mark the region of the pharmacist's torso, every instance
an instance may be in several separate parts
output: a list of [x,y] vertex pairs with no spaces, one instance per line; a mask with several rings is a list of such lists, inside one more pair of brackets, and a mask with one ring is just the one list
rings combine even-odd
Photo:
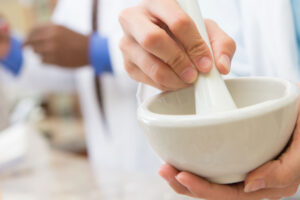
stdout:
[[[115,76],[106,75],[102,77],[104,99],[106,111],[107,122],[109,131],[105,130],[102,117],[98,111],[93,85],[93,72],[89,67],[78,71],[77,80],[77,86],[80,93],[88,137],[89,149],[93,162],[97,167],[105,166],[122,167],[128,169],[138,168],[143,169],[150,168],[155,169],[158,164],[158,160],[149,148],[136,122],[136,103],[135,98],[136,84],[129,80],[121,64],[121,57],[115,49],[121,34],[117,18],[120,9],[135,4],[135,0],[128,1],[101,0],[100,14],[101,18],[99,22],[103,34],[114,38],[110,50],[112,51],[114,64]],[[289,1],[283,0],[267,0],[263,1],[257,0],[224,0],[199,1],[205,17],[211,18],[218,22],[223,29],[237,41],[237,53],[234,59],[232,69],[233,74],[240,76],[276,76],[295,81],[299,81],[297,49],[293,18]],[[68,12],[74,9],[70,15],[63,11],[63,6],[57,10],[53,20],[85,34],[91,32],[91,0],[60,0],[66,2]]]
[[[121,29],[118,23],[118,14],[120,10],[134,4],[136,0],[99,0],[99,30],[103,36],[107,36],[110,39],[109,44],[110,52],[113,65],[114,75],[106,74],[101,77],[102,93],[105,111],[105,118],[101,115],[95,93],[94,74],[91,67],[86,67],[77,71],[76,76],[76,87],[79,93],[84,118],[87,137],[89,155],[93,166],[98,169],[105,168],[111,168],[129,170],[150,170],[155,172],[160,162],[148,145],[141,130],[138,125],[136,118],[136,92],[137,84],[129,78],[123,67],[121,54],[118,48],[118,42],[122,35]],[[92,8],[92,0],[60,0],[57,8],[53,16],[54,22],[68,27],[76,31],[86,34],[91,33]]]

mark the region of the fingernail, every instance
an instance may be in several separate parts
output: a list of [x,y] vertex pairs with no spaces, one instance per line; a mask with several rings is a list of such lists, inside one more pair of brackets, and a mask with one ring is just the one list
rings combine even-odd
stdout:
[[210,70],[212,63],[210,58],[205,56],[206,57],[202,57],[197,64],[198,70],[202,72],[208,72]]
[[181,76],[182,80],[183,80],[187,83],[192,83],[196,80],[198,72],[197,74],[197,71],[192,67],[190,67],[186,69],[182,72]]
[[175,176],[175,178],[180,184],[184,185],[184,183],[182,183],[182,180],[180,175],[176,175],[178,176]]
[[265,180],[259,179],[257,180],[256,180],[252,182],[251,182],[245,186],[244,191],[244,192],[248,193],[253,192],[266,188],[266,185],[264,181]]
[[229,57],[230,56],[225,55],[222,55],[219,59],[219,64],[223,66],[223,67],[228,73],[230,70],[231,65],[231,61]]

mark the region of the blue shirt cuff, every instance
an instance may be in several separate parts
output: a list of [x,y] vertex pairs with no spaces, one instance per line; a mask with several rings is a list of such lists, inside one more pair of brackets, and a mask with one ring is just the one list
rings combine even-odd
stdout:
[[98,33],[94,33],[91,37],[90,40],[89,53],[89,57],[91,65],[92,65],[96,75],[102,75],[100,74],[107,72],[107,73],[111,73],[113,72],[112,68],[111,61],[109,53],[108,43],[108,39],[100,36]]
[[8,54],[4,59],[0,60],[0,64],[1,62],[7,70],[8,70],[16,76],[20,74],[23,63],[22,44],[22,42],[14,38],[11,38],[11,46],[10,50]]

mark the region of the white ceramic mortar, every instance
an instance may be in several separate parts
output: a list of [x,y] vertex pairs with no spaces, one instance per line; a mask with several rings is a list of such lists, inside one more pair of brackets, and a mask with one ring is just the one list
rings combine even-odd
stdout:
[[192,172],[213,182],[223,184],[243,181],[248,173],[266,162],[275,158],[285,147],[293,131],[297,117],[298,109],[298,98],[299,94],[298,87],[287,81],[273,78],[239,78],[226,80],[226,84],[238,108],[239,109],[208,115],[195,115],[195,100],[193,87],[172,92],[163,93],[145,101],[138,109],[138,119],[145,134],[152,147],[163,160],[181,170]]

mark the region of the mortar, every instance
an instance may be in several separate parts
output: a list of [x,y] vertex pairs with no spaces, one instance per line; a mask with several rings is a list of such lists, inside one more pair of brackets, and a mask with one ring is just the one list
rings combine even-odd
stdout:
[[287,144],[292,133],[297,119],[298,107],[298,98],[299,94],[297,86],[287,81],[274,78],[258,77],[252,78],[241,78],[229,79],[225,81],[227,87],[238,109],[204,115],[195,115],[195,105],[194,88],[192,87],[172,92],[168,92],[160,94],[144,102],[138,109],[138,120],[149,142],[161,159],[180,170],[191,172],[202,177],[207,178],[211,182],[223,184],[232,183],[243,181],[248,173],[266,162],[271,160],[278,156]]

